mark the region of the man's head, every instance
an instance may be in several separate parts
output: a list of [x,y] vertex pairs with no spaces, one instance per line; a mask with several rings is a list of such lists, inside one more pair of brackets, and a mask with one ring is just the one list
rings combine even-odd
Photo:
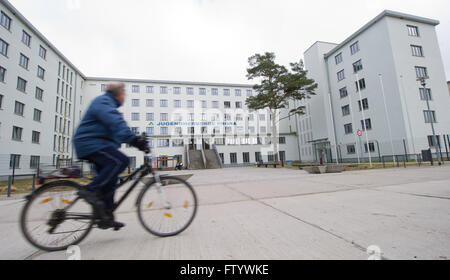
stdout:
[[107,92],[111,93],[122,105],[125,103],[125,98],[126,94],[125,85],[124,83],[116,82],[112,83],[110,83],[107,87]]

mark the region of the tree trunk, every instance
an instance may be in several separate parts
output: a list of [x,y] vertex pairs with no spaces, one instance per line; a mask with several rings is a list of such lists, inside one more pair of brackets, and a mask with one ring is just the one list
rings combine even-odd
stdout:
[[274,112],[271,111],[272,117],[272,137],[273,139],[272,141],[274,148],[275,163],[279,163],[279,151],[278,153],[279,147],[278,148],[279,142],[277,125],[277,112],[275,109]]

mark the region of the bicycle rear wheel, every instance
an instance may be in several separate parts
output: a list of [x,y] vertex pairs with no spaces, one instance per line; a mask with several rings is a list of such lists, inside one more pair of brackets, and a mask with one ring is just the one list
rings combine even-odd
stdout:
[[45,185],[32,194],[22,211],[21,218],[21,229],[26,239],[34,246],[45,251],[58,251],[65,250],[70,246],[79,244],[89,233],[92,229],[94,224],[94,209],[88,202],[78,197],[77,193],[83,188],[76,183],[71,181],[56,181]]
[[160,179],[163,186],[159,187],[155,181],[144,188],[138,198],[137,204],[138,208],[138,216],[141,223],[145,229],[154,235],[161,237],[169,237],[177,235],[186,230],[191,224],[196,216],[198,204],[196,193],[191,185],[182,179],[175,177],[164,177]]

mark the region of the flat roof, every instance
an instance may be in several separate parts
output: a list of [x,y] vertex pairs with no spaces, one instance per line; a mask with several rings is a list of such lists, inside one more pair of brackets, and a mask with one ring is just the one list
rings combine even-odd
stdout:
[[325,58],[327,58],[354,39],[373,25],[385,17],[392,17],[402,19],[409,20],[421,23],[433,25],[435,26],[441,23],[437,20],[430,19],[403,13],[389,10],[385,10],[380,14],[353,34],[338,45],[325,55]]
[[189,85],[196,86],[194,85],[204,86],[208,86],[229,87],[252,88],[253,88],[253,85],[244,84],[222,83],[197,82],[187,81],[182,81],[160,80],[139,79],[121,78],[117,78],[95,77],[87,77],[85,82],[94,81],[115,81],[119,82],[138,83],[144,83],[161,84],[184,85]]

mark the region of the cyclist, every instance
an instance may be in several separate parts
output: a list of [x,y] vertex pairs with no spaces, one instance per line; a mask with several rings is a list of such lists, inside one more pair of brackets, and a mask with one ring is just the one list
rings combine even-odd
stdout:
[[79,159],[87,160],[93,163],[97,172],[97,176],[85,189],[77,194],[93,205],[99,215],[100,221],[98,225],[101,229],[108,229],[110,228],[119,229],[125,226],[124,224],[116,221],[113,214],[114,202],[114,194],[117,187],[118,179],[119,174],[125,170],[129,164],[129,160],[127,156],[120,152],[119,149],[122,144],[128,144],[142,151],[146,151],[149,149],[147,139],[143,136],[137,136],[129,127],[121,114],[118,110],[125,102],[126,91],[124,83],[112,83],[108,85],[106,93],[98,97],[92,102],[76,132],[73,141],[77,154]]

